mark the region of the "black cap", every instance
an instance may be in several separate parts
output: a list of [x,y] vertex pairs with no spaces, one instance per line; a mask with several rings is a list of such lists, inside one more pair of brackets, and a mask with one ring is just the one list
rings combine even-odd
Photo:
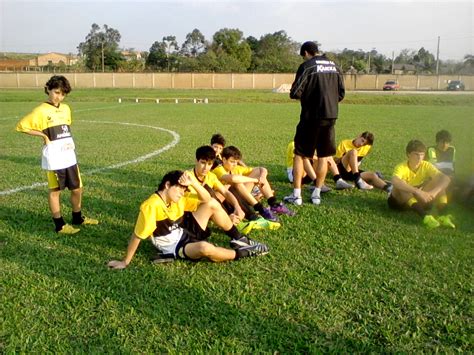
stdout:
[[312,55],[313,55],[320,51],[319,50],[317,44],[314,42],[312,41],[308,41],[302,44],[300,51],[300,55],[303,56],[305,55],[305,52],[307,52]]

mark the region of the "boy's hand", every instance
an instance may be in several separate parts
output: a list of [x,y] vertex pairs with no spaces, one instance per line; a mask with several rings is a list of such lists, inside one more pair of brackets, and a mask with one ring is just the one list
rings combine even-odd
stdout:
[[193,182],[193,180],[190,175],[186,172],[184,172],[179,179],[178,182],[180,185],[187,186],[191,185]]
[[241,218],[234,213],[233,213],[229,215],[229,217],[231,220],[234,226],[235,225],[236,225],[240,223],[241,222]]
[[426,203],[424,204],[431,202],[434,198],[435,197],[431,194],[422,190],[418,190],[416,193],[417,198],[423,203]]
[[128,266],[127,265],[124,261],[118,260],[113,260],[108,263],[108,267],[112,269],[124,269]]

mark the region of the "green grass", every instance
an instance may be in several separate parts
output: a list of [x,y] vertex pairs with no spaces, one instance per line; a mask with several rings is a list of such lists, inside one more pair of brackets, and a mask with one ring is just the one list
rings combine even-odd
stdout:
[[[455,231],[424,229],[415,214],[390,212],[383,192],[344,191],[326,194],[320,207],[307,204],[297,208],[297,216],[283,219],[280,231],[252,232],[251,236],[268,244],[272,250],[268,256],[220,264],[179,262],[155,266],[149,262],[154,253],[152,244],[143,242],[128,270],[108,271],[106,261],[123,256],[141,202],[153,192],[165,171],[192,167],[195,147],[207,143],[212,133],[219,131],[233,144],[241,148],[247,164],[267,166],[278,198],[291,192],[291,187],[285,180],[285,151],[298,120],[299,106],[284,95],[246,92],[214,91],[204,93],[208,98],[214,95],[210,105],[116,103],[116,98],[138,93],[125,90],[76,90],[68,98],[74,114],[73,131],[85,186],[84,213],[101,221],[100,226],[85,226],[77,236],[58,236],[53,233],[44,186],[0,196],[0,264],[1,280],[0,307],[0,351],[5,352],[179,353],[264,352],[301,353],[336,352],[473,352],[472,268],[474,227],[472,206],[452,204],[458,227]],[[457,171],[462,178],[472,174],[472,99],[449,99],[441,105],[435,97],[407,96],[406,102],[380,101],[367,95],[349,94],[337,124],[337,140],[353,137],[364,130],[371,130],[376,136],[374,149],[363,164],[366,170],[377,170],[389,177],[395,164],[403,160],[406,141],[416,137],[432,145],[436,131],[447,128],[453,135],[458,157]],[[46,180],[39,166],[40,140],[13,132],[15,122],[45,98],[39,91],[3,91],[0,96],[0,192]],[[118,125],[119,121],[164,128],[178,132],[181,141],[173,148],[144,162],[88,173],[153,152],[171,142],[171,134],[151,128]],[[198,97],[197,92],[149,92],[141,96]],[[228,238],[215,228],[210,241],[226,247]],[[67,192],[62,195],[64,217],[71,218]]]

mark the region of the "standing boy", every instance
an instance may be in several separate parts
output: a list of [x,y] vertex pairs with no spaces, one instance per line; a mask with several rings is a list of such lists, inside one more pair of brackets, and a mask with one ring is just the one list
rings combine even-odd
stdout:
[[336,151],[335,142],[335,122],[338,116],[338,103],[344,98],[345,92],[342,74],[333,61],[329,60],[326,56],[320,54],[316,42],[305,42],[300,49],[300,55],[306,60],[298,69],[290,93],[290,98],[301,100],[301,112],[294,139],[295,145],[293,167],[294,183],[293,195],[287,196],[284,200],[297,205],[302,205],[301,184],[304,172],[304,160],[312,159],[317,150],[318,164],[316,170],[316,183],[311,198],[312,203],[318,205],[322,202],[320,194],[326,177],[328,167],[327,158],[334,155]]
[[[425,145],[421,142],[417,140],[411,140],[406,147],[407,161],[396,166],[392,177],[393,189],[388,199],[388,204],[390,208],[397,210],[404,210],[411,209],[423,218],[423,224],[429,228],[436,228],[441,225],[450,228],[456,228],[449,215],[441,215],[445,210],[447,206],[447,198],[445,190],[450,183],[450,178],[441,172],[430,163],[424,160],[426,149]],[[436,219],[429,211],[435,202],[440,216]]]
[[70,127],[72,121],[70,107],[66,104],[62,103],[67,94],[72,90],[70,84],[64,76],[52,76],[45,85],[45,92],[48,96],[48,101],[35,108],[32,112],[19,121],[16,127],[17,131],[42,138],[44,143],[42,154],[42,168],[47,171],[47,177],[49,189],[48,200],[49,206],[55,226],[55,232],[63,234],[75,234],[81,230],[65,223],[60,210],[60,193],[67,187],[71,193],[72,215],[72,225],[98,224],[97,220],[82,216],[81,210],[82,192],[82,182],[76,158],[75,149]]

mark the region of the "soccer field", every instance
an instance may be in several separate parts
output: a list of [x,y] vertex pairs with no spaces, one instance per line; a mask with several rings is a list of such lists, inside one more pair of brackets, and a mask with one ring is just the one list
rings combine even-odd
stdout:
[[[276,231],[253,231],[250,236],[269,245],[270,255],[223,264],[178,262],[164,265],[150,264],[154,251],[150,243],[142,243],[130,267],[120,272],[106,269],[107,260],[123,257],[141,202],[154,192],[165,171],[189,168],[193,165],[195,148],[208,143],[212,133],[221,132],[230,144],[241,148],[248,166],[267,166],[271,183],[280,199],[292,191],[285,172],[285,153],[299,117],[299,105],[282,96],[250,92],[213,91],[199,94],[209,96],[210,104],[135,103],[131,100],[118,103],[117,98],[140,94],[152,97],[184,97],[198,94],[189,92],[135,92],[115,90],[77,90],[66,99],[73,111],[73,132],[84,185],[83,213],[101,221],[99,226],[84,226],[77,236],[59,236],[52,232],[44,173],[40,168],[41,140],[13,131],[17,121],[47,97],[39,91],[3,91],[0,101],[0,265],[2,284],[0,298],[1,328],[0,351],[5,352],[160,352],[183,353],[208,352],[304,352],[340,351],[353,352],[473,351],[472,273],[474,225],[472,207],[454,204],[451,211],[457,221],[457,230],[425,230],[413,213],[400,214],[388,210],[385,193],[378,191],[334,191],[324,195],[321,207],[308,204],[296,208],[296,217],[282,217],[282,228]],[[473,98],[442,98],[377,98],[349,93],[336,127],[337,140],[351,138],[368,129],[375,134],[375,145],[361,168],[381,172],[389,179],[395,165],[405,159],[405,144],[414,137],[431,146],[437,131],[445,128],[452,133],[457,150],[457,172],[463,178],[473,173],[472,122]],[[210,241],[226,247],[229,239],[215,228]],[[70,220],[69,192],[62,194],[63,215]]]

